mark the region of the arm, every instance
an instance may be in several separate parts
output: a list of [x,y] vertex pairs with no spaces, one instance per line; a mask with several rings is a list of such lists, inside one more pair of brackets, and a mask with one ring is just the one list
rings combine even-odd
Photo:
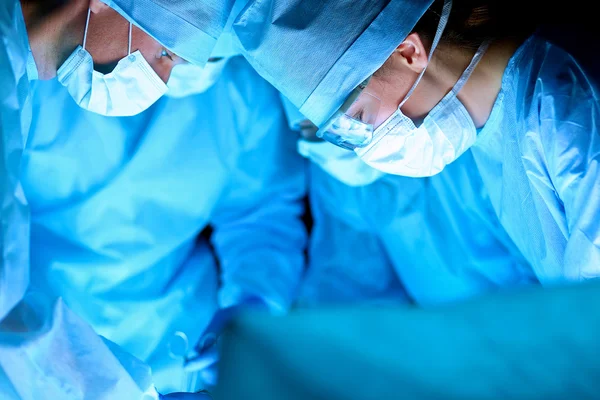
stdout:
[[305,180],[304,162],[295,150],[296,136],[288,129],[277,92],[264,81],[254,74],[253,78],[243,80],[243,85],[252,85],[252,89],[241,92],[249,96],[236,110],[242,119],[238,153],[230,172],[231,179],[229,189],[213,219],[214,231],[212,241],[218,256],[222,272],[222,286],[219,296],[221,308],[238,304],[249,298],[257,298],[274,311],[284,311],[292,304],[304,266],[304,252],[307,240],[305,227],[301,219],[304,212]]

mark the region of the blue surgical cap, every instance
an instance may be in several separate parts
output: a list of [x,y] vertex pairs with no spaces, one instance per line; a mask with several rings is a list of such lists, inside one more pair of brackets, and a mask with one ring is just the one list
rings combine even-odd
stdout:
[[323,124],[342,104],[351,91],[380,67],[407,36],[434,0],[251,0],[239,15],[233,25],[233,29],[238,38],[245,56],[257,71],[280,91],[308,118],[317,125]]
[[101,0],[151,36],[164,46],[179,56],[194,64],[203,66],[210,56],[212,51],[226,24],[235,0]]

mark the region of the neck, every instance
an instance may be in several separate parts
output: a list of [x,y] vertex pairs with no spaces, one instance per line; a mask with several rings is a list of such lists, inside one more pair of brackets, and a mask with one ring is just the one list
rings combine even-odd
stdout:
[[403,106],[402,111],[413,120],[418,121],[427,115],[455,85],[462,73],[467,67],[473,56],[473,52],[460,50],[440,44],[436,49],[425,73],[411,96]]
[[[503,40],[492,42],[486,52],[457,96],[469,113],[477,128],[482,127],[488,119],[501,87],[502,77],[509,60],[519,45],[518,41]],[[452,89],[471,61],[475,52],[471,50],[457,50],[440,45],[434,54],[433,58],[416,90],[403,107],[404,114],[416,120],[422,118]]]
[[81,0],[69,0],[51,10],[44,15],[40,16],[42,11],[36,2],[22,2],[23,14],[28,33],[30,46],[38,69],[39,79],[51,79],[55,77],[58,69],[74,50],[82,41],[89,1]]
[[459,100],[462,102],[472,118],[476,127],[481,128],[488,120],[497,97],[501,88],[503,75],[510,59],[520,44],[520,41],[514,40],[503,40],[492,43],[469,79],[458,95]]

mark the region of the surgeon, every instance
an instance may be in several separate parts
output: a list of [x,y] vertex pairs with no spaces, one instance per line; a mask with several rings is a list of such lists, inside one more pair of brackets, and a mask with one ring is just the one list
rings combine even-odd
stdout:
[[318,7],[309,4],[274,0],[250,2],[234,25],[234,29],[252,65],[298,107],[302,113],[320,127],[317,135],[356,154],[367,164],[386,173],[422,178],[437,174],[470,149],[496,214],[511,238],[533,268],[537,278],[545,285],[597,277],[600,273],[600,221],[597,201],[600,197],[598,158],[600,153],[598,91],[593,80],[569,54],[539,36],[497,17],[500,3],[489,1],[376,1],[352,2],[352,7],[337,2]]
[[298,142],[299,152],[312,161],[308,176],[311,210],[313,221],[310,243],[309,264],[299,297],[300,306],[319,306],[330,304],[355,304],[359,303],[398,304],[402,299],[424,306],[452,303],[498,290],[537,283],[534,272],[512,242],[498,220],[471,154],[466,155],[434,177],[417,179],[386,174],[367,165],[355,154],[316,138],[316,128],[287,100],[285,106],[288,117],[301,136]]
[[183,372],[184,359],[198,344],[217,309],[251,303],[279,314],[287,310],[295,298],[305,262],[306,232],[303,222],[305,188],[304,161],[296,152],[294,135],[288,129],[277,91],[254,71],[241,55],[236,57],[218,47],[204,67],[181,64],[174,68],[167,95],[141,114],[126,118],[109,118],[80,109],[59,81],[40,83],[34,98],[34,119],[23,165],[24,188],[32,207],[32,267],[36,274],[32,284],[41,291],[57,294],[94,329],[152,367],[153,380],[159,392],[195,391],[213,382],[207,371]]
[[212,19],[209,11],[196,21],[191,17],[184,37],[195,43],[191,47],[187,41],[162,45],[138,27],[156,19],[172,21],[185,14],[185,8],[178,7],[178,17],[166,9],[138,15],[128,21],[111,8],[97,1],[17,1],[5,0],[0,6],[2,46],[0,52],[2,103],[0,108],[2,139],[2,227],[0,277],[0,397],[9,399],[70,398],[154,398],[158,395],[150,379],[147,366],[100,338],[60,300],[32,291],[25,296],[29,282],[29,209],[22,185],[22,177],[19,170],[32,116],[31,101],[31,81],[59,76],[58,80],[78,106],[103,115],[132,115],[147,108],[166,91],[165,83],[173,66],[181,61],[174,51],[185,55],[187,60],[203,65],[213,47],[222,18],[218,16],[221,11],[228,15],[227,8],[209,8],[214,14]]

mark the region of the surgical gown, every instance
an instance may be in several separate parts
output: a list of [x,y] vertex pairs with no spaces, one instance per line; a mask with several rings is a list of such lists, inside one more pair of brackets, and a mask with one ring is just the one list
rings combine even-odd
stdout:
[[[305,192],[304,162],[295,151],[295,137],[287,128],[277,92],[254,72],[241,56],[230,59],[220,79],[205,93],[178,99],[165,97],[143,114],[130,118],[110,119],[80,110],[56,81],[40,86],[34,106],[36,113],[27,152],[24,157],[24,186],[32,207],[32,262],[40,288],[58,294],[97,331],[151,365],[159,392],[189,389],[181,368],[183,361],[170,347],[173,336],[185,337],[190,348],[195,345],[216,308],[241,303],[248,297],[258,297],[274,310],[286,310],[296,296],[297,286],[303,270],[306,233],[301,217]],[[210,242],[200,233],[209,226],[213,230]]]
[[597,85],[572,56],[538,36],[534,35],[523,44],[512,57],[504,73],[501,90],[488,121],[481,130],[472,151],[498,217],[517,246],[531,264],[542,284],[550,285],[567,280],[577,281],[600,276],[600,139],[598,127],[600,111]]
[[[306,271],[301,283],[297,304],[303,307],[336,304],[370,303],[375,304],[405,303],[409,301],[389,258],[375,233],[354,222],[353,218],[348,213],[330,212],[320,200],[319,196],[329,181],[335,179],[324,171],[315,163],[307,160],[307,188],[309,195],[311,228]],[[281,96],[287,120],[291,129],[299,133],[301,125],[306,119],[289,100]],[[344,164],[339,167],[346,170],[348,175],[358,173],[349,164]],[[301,138],[297,144],[302,144]]]
[[0,170],[2,205],[0,213],[1,228],[0,254],[0,321],[4,318],[9,312],[23,297],[27,288],[29,279],[29,211],[20,180],[19,171],[22,153],[27,137],[31,116],[30,86],[26,68],[29,51],[28,38],[19,1],[1,0],[0,5],[0,36],[2,40],[0,47],[0,97],[2,101],[0,108],[0,132],[2,136],[0,143]]
[[84,398],[94,400],[109,398],[123,398],[145,400],[157,399],[158,395],[150,379],[150,371],[144,364],[120,350],[114,344],[103,340],[84,322],[64,305],[62,300],[31,292],[27,293],[30,273],[29,250],[30,211],[22,189],[21,156],[26,141],[31,120],[31,88],[26,71],[31,60],[27,35],[19,1],[1,0],[0,5],[0,35],[2,42],[0,49],[0,96],[2,100],[0,107],[0,129],[2,137],[0,144],[0,165],[2,202],[0,247],[2,255],[0,262],[0,398],[4,400],[37,400],[47,398],[71,400]]
[[[495,215],[486,190],[471,155],[468,151],[464,156],[435,177],[420,179],[386,175],[370,185],[351,187],[335,179],[315,165],[311,170],[311,208],[313,212],[314,224],[310,255],[313,268],[308,270],[302,294],[311,293],[311,297],[326,296],[329,291],[326,284],[332,269],[327,263],[313,260],[337,260],[339,267],[346,266],[347,274],[363,285],[381,286],[392,279],[382,270],[371,267],[370,258],[375,266],[385,262],[391,265],[410,298],[422,306],[457,301],[504,288],[533,284],[538,282],[531,268],[510,239]],[[335,232],[338,225],[352,227],[344,231],[348,236],[333,242],[342,251],[332,259],[328,232],[319,232],[326,229]],[[353,237],[352,232],[363,232],[364,239]],[[350,245],[345,248],[344,241]]]

